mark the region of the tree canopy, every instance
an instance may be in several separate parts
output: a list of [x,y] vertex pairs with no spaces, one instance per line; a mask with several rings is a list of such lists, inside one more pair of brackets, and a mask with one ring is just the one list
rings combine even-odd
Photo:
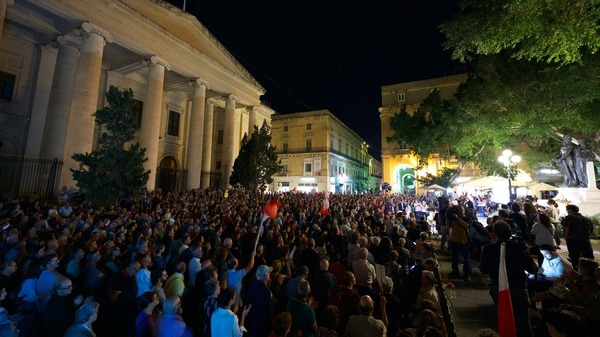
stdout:
[[511,58],[506,51],[497,55],[481,57],[466,82],[459,87],[453,101],[441,101],[439,92],[434,91],[420,105],[412,117],[406,111],[406,107],[391,119],[394,134],[388,141],[406,142],[417,157],[426,158],[435,152],[445,157],[454,157],[461,162],[474,162],[483,171],[489,174],[506,175],[503,166],[496,161],[496,151],[505,147],[520,152],[528,165],[533,168],[542,163],[550,163],[552,158],[556,156],[561,145],[560,134],[568,134],[578,139],[584,139],[595,152],[600,148],[600,116],[597,112],[600,107],[600,57],[588,54],[584,56],[585,64],[577,63],[556,67],[548,66],[542,63]]
[[586,53],[596,53],[600,47],[600,0],[573,1],[567,0],[462,0],[460,13],[452,20],[441,25],[441,29],[448,39],[443,46],[453,51],[453,58],[463,61],[471,60],[474,55],[492,55],[506,49],[511,51],[513,56],[520,59],[566,64],[581,61]]
[[77,182],[77,186],[86,193],[86,200],[94,204],[101,206],[118,204],[123,197],[138,195],[145,186],[149,178],[150,171],[145,171],[142,164],[147,160],[144,149],[137,143],[127,147],[128,143],[134,140],[135,132],[140,126],[131,108],[135,103],[132,89],[121,90],[111,85],[106,95],[108,106],[98,111],[94,114],[97,123],[102,125],[106,131],[102,133],[99,139],[99,150],[83,154],[75,154],[71,157],[79,163],[79,168],[75,170],[71,169],[74,178]]
[[256,125],[251,138],[245,134],[242,140],[239,154],[234,163],[232,173],[229,182],[231,186],[239,186],[249,190],[259,190],[264,191],[267,185],[273,182],[273,176],[281,171],[283,167],[275,152],[276,148],[271,145],[271,138],[270,127],[265,120],[259,131]]
[[437,174],[433,175],[429,173],[422,177],[418,177],[417,179],[419,183],[425,186],[430,186],[436,184],[442,187],[448,188],[451,187],[451,183],[453,178],[457,172],[457,169],[445,168],[438,170]]

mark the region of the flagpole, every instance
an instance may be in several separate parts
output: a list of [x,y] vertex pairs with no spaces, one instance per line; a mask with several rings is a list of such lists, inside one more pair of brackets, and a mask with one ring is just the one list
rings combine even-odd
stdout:
[[184,0],[183,5],[183,11],[185,11],[186,5],[186,0]]

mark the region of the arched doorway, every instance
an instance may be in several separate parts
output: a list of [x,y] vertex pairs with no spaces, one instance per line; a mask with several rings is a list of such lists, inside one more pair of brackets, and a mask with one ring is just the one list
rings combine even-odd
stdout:
[[415,171],[413,167],[407,164],[400,164],[394,169],[393,174],[393,185],[392,185],[394,193],[409,194],[413,194],[416,190],[416,186]]
[[171,191],[180,189],[183,185],[181,183],[182,179],[185,179],[185,170],[179,170],[177,160],[171,156],[167,156],[162,159],[157,170],[157,180],[156,187],[160,188],[164,191]]

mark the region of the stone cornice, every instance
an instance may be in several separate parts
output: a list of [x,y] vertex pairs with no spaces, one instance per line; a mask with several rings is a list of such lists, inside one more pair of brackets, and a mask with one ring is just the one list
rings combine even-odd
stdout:
[[196,17],[190,14],[185,12],[177,7],[165,1],[159,0],[148,0],[166,9],[175,14],[180,16],[184,16],[188,19],[192,21],[196,21],[194,27],[200,29],[213,44],[227,57],[246,78],[246,80],[254,85],[258,89],[263,92],[267,92],[266,91],[239,62],[217,39]]
[[247,108],[246,106],[246,111],[250,113],[251,112],[258,112],[256,113],[260,112],[260,109],[258,107],[254,106],[248,106]]
[[165,69],[170,70],[171,70],[171,66],[169,62],[157,56],[151,56],[151,57],[145,60],[144,63],[146,65],[154,64],[163,66]]
[[96,25],[89,22],[85,22],[82,24],[82,28],[86,34],[95,34],[100,36],[104,38],[105,41],[110,43],[114,42],[114,37],[106,30]]
[[215,98],[214,97],[206,99],[206,103],[211,105],[216,106],[217,104],[217,102]]

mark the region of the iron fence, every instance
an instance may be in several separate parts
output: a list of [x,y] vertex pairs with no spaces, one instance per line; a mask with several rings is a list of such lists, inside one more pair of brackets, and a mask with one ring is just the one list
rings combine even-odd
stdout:
[[61,159],[55,158],[43,158],[29,157],[14,155],[0,155],[0,190],[3,194],[12,189],[14,194],[20,198],[28,198],[37,192],[38,196],[45,205],[56,201],[60,180],[60,176],[63,163]]
[[156,188],[160,188],[164,191],[180,191],[186,188],[187,170],[178,169],[172,168],[158,167],[156,177]]

